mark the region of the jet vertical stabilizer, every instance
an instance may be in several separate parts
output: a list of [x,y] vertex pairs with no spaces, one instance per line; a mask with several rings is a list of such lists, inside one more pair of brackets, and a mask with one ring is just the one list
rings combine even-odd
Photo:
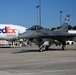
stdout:
[[65,23],[69,23],[70,15],[68,14],[65,19],[64,22]]
[[70,16],[69,14],[67,15],[66,16],[66,17],[62,26],[59,30],[59,31],[63,31],[68,32],[68,28]]

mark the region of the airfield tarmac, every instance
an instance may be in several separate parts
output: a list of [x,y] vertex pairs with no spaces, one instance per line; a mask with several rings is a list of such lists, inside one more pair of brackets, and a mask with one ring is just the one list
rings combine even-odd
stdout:
[[56,45],[51,46],[49,50],[47,51],[40,52],[38,51],[38,47],[35,45],[22,47],[16,48],[0,48],[0,75],[76,75],[76,44],[74,45],[68,45],[67,44],[66,49],[65,51],[61,50],[61,47],[59,46],[54,46]]

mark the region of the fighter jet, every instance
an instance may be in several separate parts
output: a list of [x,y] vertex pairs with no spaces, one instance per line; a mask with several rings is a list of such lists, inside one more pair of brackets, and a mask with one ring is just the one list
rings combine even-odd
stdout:
[[[52,41],[56,40],[60,42],[62,45],[62,50],[64,50],[65,49],[66,41],[69,40],[69,39],[74,37],[75,35],[76,37],[76,34],[73,35],[73,34],[68,33],[68,27],[70,15],[67,15],[63,24],[61,28],[57,30],[53,31],[49,29],[45,28],[44,28],[41,26],[37,25],[33,26],[30,28],[25,32],[17,37],[19,39],[26,39],[33,40],[33,42],[37,45],[38,45],[40,53],[41,51],[42,53],[42,48],[45,47],[45,49],[48,49],[51,45]],[[46,46],[43,45],[45,45],[46,42]]]

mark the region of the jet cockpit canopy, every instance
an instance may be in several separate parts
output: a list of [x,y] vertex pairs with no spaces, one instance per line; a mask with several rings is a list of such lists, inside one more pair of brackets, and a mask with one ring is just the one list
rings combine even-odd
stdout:
[[36,30],[45,29],[41,26],[39,25],[35,25],[30,28],[28,29],[31,30]]

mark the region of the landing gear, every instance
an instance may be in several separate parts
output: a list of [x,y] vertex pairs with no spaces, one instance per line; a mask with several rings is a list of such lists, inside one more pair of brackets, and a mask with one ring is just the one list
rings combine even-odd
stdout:
[[61,40],[60,41],[62,44],[62,50],[65,50],[66,48],[65,44],[66,46],[66,42]]
[[42,52],[42,48],[41,49],[40,47],[39,52]]
[[48,50],[49,48],[49,46],[45,46],[45,50]]
[[41,49],[45,46],[41,45],[39,47],[39,52],[40,52],[44,51]]
[[48,51],[49,46],[45,46],[41,45],[39,47],[39,52],[42,52],[43,50],[44,47],[46,51],[47,49]]
[[64,44],[62,47],[62,50],[65,50],[66,48],[66,46]]

